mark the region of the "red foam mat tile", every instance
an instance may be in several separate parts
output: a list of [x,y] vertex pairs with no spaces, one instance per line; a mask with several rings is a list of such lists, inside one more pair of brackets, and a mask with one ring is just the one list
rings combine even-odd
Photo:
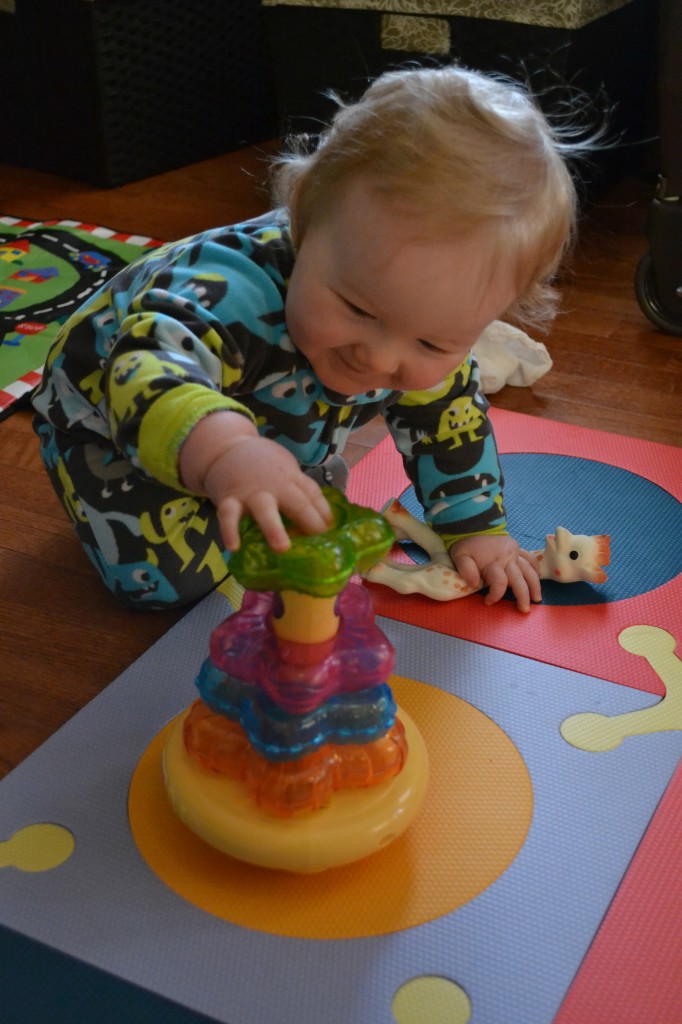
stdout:
[[682,1020],[682,767],[680,763],[607,913],[553,1024],[680,1024]]
[[[534,606],[526,617],[517,611],[512,602],[502,602],[491,608],[485,607],[479,595],[441,604],[420,595],[399,595],[383,586],[369,585],[377,614],[425,628],[658,694],[664,694],[664,687],[646,661],[621,649],[616,638],[624,627],[637,624],[655,625],[675,634],[679,628],[682,603],[682,575],[678,575],[663,586],[624,600],[589,606]],[[563,455],[592,460],[619,467],[653,482],[682,502],[682,453],[676,448],[498,410],[490,410],[500,454],[523,452]],[[347,494],[352,500],[378,509],[408,486],[400,457],[390,438],[386,438],[352,470]]]

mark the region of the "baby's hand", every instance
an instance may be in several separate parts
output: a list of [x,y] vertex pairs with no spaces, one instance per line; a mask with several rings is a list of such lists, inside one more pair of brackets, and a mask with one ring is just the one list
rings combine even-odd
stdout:
[[258,523],[269,546],[276,551],[285,551],[291,545],[280,514],[284,512],[304,534],[316,534],[328,529],[331,518],[331,510],[317,483],[304,474],[293,455],[276,442],[260,437],[244,438],[233,446],[213,463],[205,479],[206,492],[216,506],[223,541],[228,550],[235,551],[239,546],[239,520],[249,513]]
[[223,542],[229,551],[236,551],[240,545],[239,520],[248,513],[257,521],[271,549],[284,552],[291,544],[281,518],[283,512],[305,534],[319,533],[329,528],[332,515],[328,504],[317,483],[304,474],[293,455],[276,442],[259,436],[253,424],[238,412],[224,411],[211,414],[199,421],[187,437],[180,451],[180,475],[188,490],[207,495],[216,507]]
[[519,548],[518,544],[511,537],[504,535],[479,535],[462,539],[451,546],[450,555],[457,570],[471,587],[486,586],[490,588],[484,602],[489,605],[498,602],[504,595],[507,588],[511,588],[520,611],[527,613],[530,609],[530,602],[540,602],[541,590],[536,561],[532,554]]

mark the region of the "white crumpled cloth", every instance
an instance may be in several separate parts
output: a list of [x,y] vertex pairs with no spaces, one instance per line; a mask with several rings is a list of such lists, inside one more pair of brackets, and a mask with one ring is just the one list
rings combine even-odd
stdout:
[[473,347],[473,352],[478,362],[481,380],[481,389],[484,394],[492,394],[498,391],[507,384],[518,386],[530,386],[547,372],[552,367],[552,360],[544,344],[535,341],[521,330],[501,321],[493,321],[482,333]]

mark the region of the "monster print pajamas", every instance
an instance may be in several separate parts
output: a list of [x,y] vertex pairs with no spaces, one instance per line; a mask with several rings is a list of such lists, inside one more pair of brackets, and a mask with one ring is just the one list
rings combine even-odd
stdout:
[[425,392],[376,391],[347,397],[327,390],[287,334],[284,312],[287,286],[295,257],[286,223],[279,214],[208,232],[159,248],[117,274],[65,323],[51,351],[34,402],[36,427],[44,466],[90,560],[109,589],[128,605],[138,608],[168,608],[192,602],[212,590],[226,576],[228,556],[221,543],[215,511],[207,498],[187,493],[178,474],[178,449],[201,417],[222,409],[236,410],[251,419],[261,435],[284,445],[304,468],[320,465],[329,455],[342,452],[348,435],[380,413],[384,416],[428,521],[447,543],[473,533],[506,533],[498,459],[474,360],[470,356],[437,387]]

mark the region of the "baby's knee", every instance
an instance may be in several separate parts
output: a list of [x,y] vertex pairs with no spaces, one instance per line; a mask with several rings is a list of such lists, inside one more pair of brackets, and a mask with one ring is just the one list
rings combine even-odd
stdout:
[[170,610],[192,605],[214,590],[228,575],[227,563],[229,555],[214,545],[201,556],[198,552],[196,559],[185,565],[177,560],[173,551],[147,546],[145,554],[135,561],[121,560],[115,562],[107,561],[100,550],[95,550],[84,545],[87,554],[107,589],[125,606],[137,610]]
[[189,606],[199,601],[217,587],[229,575],[224,565],[222,576],[216,579],[213,574],[200,574],[171,576],[163,572],[155,561],[106,565],[97,556],[87,551],[105,586],[120,603],[133,610],[144,611],[172,610]]

